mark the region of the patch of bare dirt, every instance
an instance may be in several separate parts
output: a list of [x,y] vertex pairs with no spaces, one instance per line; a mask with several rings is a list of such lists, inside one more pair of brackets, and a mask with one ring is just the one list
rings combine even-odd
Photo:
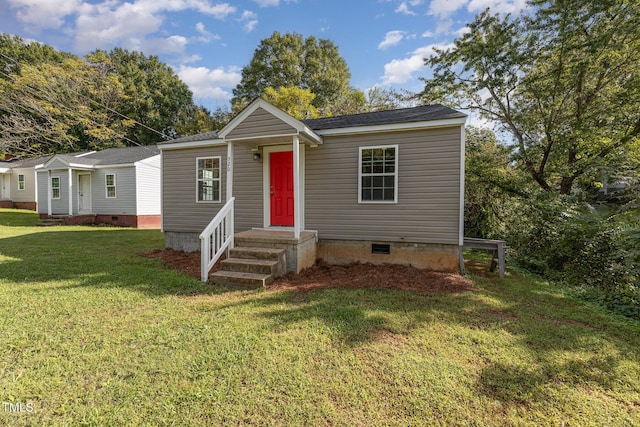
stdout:
[[172,249],[158,249],[150,251],[139,253],[140,256],[153,259],[160,259],[165,266],[182,272],[197,279],[200,279],[200,252],[191,252],[189,253]]
[[[474,289],[473,283],[458,274],[417,269],[415,267],[391,264],[378,265],[355,263],[344,265],[332,265],[320,261],[313,266],[297,274],[290,273],[278,279],[267,288],[275,290],[289,290],[293,289],[305,292],[313,290],[342,288],[349,289],[391,289],[448,292],[461,292]],[[144,257],[161,260],[167,267],[178,270],[197,279],[200,279],[200,252],[194,252],[188,253],[171,249],[157,249],[139,254]],[[217,270],[216,264],[210,273]]]
[[296,289],[302,291],[307,291],[319,289],[345,288],[352,289],[365,289],[370,288],[449,292],[460,292],[474,289],[473,283],[458,274],[423,270],[408,266],[389,264],[378,265],[355,263],[344,265],[331,265],[321,261],[298,274],[288,274],[278,279],[267,288],[274,289]]

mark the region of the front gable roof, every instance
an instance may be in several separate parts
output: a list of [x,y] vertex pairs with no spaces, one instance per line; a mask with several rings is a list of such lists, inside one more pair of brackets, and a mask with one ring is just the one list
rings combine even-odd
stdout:
[[[257,98],[219,131],[218,136],[226,140],[232,140],[253,139],[262,137],[285,136],[298,136],[309,143],[316,144],[322,143],[322,138],[310,129],[306,124],[290,115],[261,98]],[[279,122],[280,124],[274,132],[264,129],[260,132],[260,136],[243,132],[233,132],[240,130],[246,122],[250,122],[252,118],[262,113],[269,116]]]

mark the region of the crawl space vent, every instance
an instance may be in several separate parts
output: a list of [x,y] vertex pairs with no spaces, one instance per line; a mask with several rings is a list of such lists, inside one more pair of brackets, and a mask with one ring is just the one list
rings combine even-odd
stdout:
[[371,253],[374,254],[390,254],[390,245],[388,244],[372,244],[371,247]]

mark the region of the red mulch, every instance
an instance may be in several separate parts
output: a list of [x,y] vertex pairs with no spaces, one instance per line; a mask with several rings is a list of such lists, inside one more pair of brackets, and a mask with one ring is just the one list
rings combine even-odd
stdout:
[[197,279],[200,279],[200,252],[191,252],[189,253],[172,249],[157,249],[151,251],[140,253],[139,255],[147,258],[156,259],[160,259],[164,265],[170,268],[178,270]]
[[[298,274],[290,273],[278,279],[267,288],[277,290],[286,290],[295,289],[301,291],[338,288],[359,289],[392,289],[449,292],[460,292],[474,289],[473,283],[458,274],[423,270],[408,266],[389,264],[377,265],[356,263],[345,265],[331,265],[321,261]],[[171,249],[159,249],[139,254],[145,257],[162,260],[165,265],[171,268],[176,269],[197,279],[200,279],[200,252],[187,253]],[[216,265],[212,271],[216,270]]]

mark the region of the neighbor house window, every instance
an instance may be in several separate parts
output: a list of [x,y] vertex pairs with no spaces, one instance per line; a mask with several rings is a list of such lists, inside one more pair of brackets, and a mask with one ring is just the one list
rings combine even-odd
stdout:
[[398,148],[397,144],[388,146],[360,147],[359,165],[359,202],[364,203],[370,202],[379,203],[393,203],[397,202],[397,170]]
[[115,174],[106,174],[105,177],[106,193],[106,197],[109,198],[116,198],[116,181]]
[[19,174],[18,177],[18,190],[25,190],[25,175],[23,174]]
[[52,199],[60,199],[60,177],[52,177],[51,179]]
[[221,157],[208,157],[206,158],[197,158],[197,202],[220,202],[220,167]]

